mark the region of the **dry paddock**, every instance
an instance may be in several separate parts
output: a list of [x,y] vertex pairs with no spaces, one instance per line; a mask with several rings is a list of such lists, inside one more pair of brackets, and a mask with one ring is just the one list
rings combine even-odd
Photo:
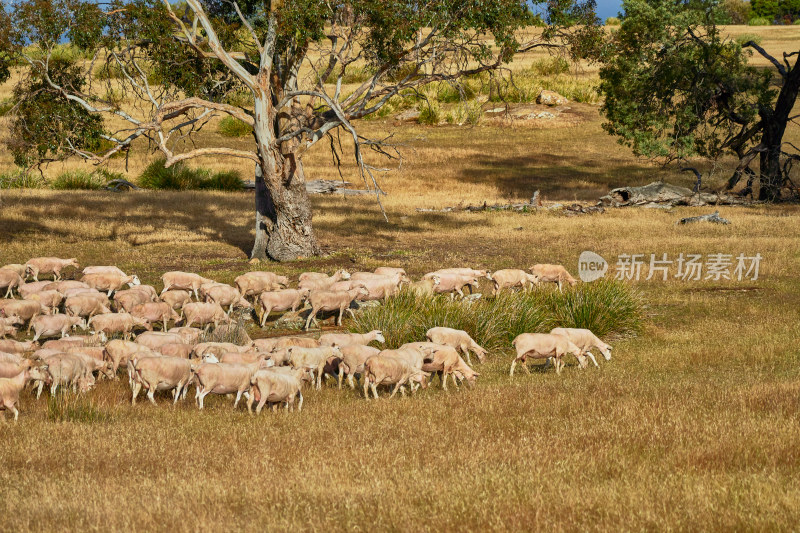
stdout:
[[[643,282],[638,284],[648,302],[649,324],[641,337],[616,340],[613,360],[582,372],[572,362],[560,377],[550,371],[507,377],[511,352],[491,354],[475,389],[444,392],[435,387],[412,398],[367,402],[349,390],[308,391],[303,413],[250,415],[215,397],[201,413],[188,401],[173,410],[163,396],[158,406],[128,404],[129,390],[124,383],[102,383],[90,396],[109,419],[98,423],[58,423],[47,420],[47,403],[25,395],[19,425],[0,426],[0,513],[5,530],[80,529],[183,530],[237,528],[252,525],[265,529],[514,530],[536,528],[556,530],[677,529],[791,529],[800,518],[798,394],[798,245],[800,212],[794,207],[720,209],[732,226],[674,226],[675,219],[707,209],[617,211],[591,217],[566,217],[556,214],[417,214],[399,199],[389,202],[390,223],[381,222],[369,199],[315,199],[320,240],[333,255],[274,267],[291,275],[307,269],[372,268],[381,264],[402,265],[415,275],[443,265],[479,265],[495,269],[552,259],[574,268],[579,251],[590,248],[611,259],[620,253],[758,252],[765,256],[758,282]],[[61,193],[3,192],[0,213],[0,264],[45,254],[78,257],[82,264],[114,263],[154,284],[163,271],[182,268],[227,281],[249,268],[243,249],[249,244],[250,198],[245,194],[155,193]]]

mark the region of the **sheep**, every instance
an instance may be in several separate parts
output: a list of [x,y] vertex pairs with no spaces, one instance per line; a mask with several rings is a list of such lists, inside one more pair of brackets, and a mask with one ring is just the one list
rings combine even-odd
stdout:
[[109,335],[116,333],[122,333],[126,341],[131,339],[133,327],[142,327],[146,329],[148,325],[146,321],[140,318],[135,317],[128,313],[110,313],[106,314],[93,316],[88,322],[88,326],[94,328],[95,331],[105,333]]
[[365,334],[353,333],[334,333],[324,334],[319,337],[319,342],[321,346],[345,346],[353,344],[367,345],[374,341],[376,341],[382,344],[386,342],[381,330],[373,330]]
[[298,287],[302,289],[317,290],[326,290],[333,284],[342,280],[350,280],[350,274],[345,270],[339,270],[329,277],[309,278],[304,279],[299,282]]
[[17,364],[23,361],[23,357],[17,354],[0,351],[0,363],[13,363]]
[[38,274],[53,274],[55,282],[59,280],[61,271],[68,266],[73,266],[79,269],[79,265],[76,258],[62,259],[55,257],[40,257],[31,259],[26,262],[26,274],[32,277],[34,281],[38,281]]
[[65,351],[70,348],[75,347],[81,347],[86,345],[86,339],[82,336],[70,336],[57,339],[52,339],[47,341],[42,344],[41,349],[55,350],[60,351]]
[[220,394],[236,394],[233,406],[235,410],[242,395],[250,389],[252,376],[258,371],[265,356],[262,354],[256,362],[249,364],[203,363],[192,367],[192,372],[197,382],[196,389],[196,401],[200,410],[204,409],[204,399],[209,393]]
[[557,283],[559,289],[561,292],[563,283],[568,283],[572,286],[575,286],[577,282],[562,265],[552,264],[537,264],[530,267],[529,271],[539,277],[540,282],[550,282]]
[[151,285],[140,284],[133,286],[126,290],[121,290],[116,292],[114,296],[116,298],[121,294],[132,293],[137,292],[145,294],[149,299],[149,301],[159,301],[159,295],[155,288]]
[[335,346],[331,347],[305,348],[295,346],[287,348],[287,353],[290,364],[293,368],[300,369],[305,369],[316,373],[316,388],[318,391],[321,387],[321,380],[325,365],[333,358],[337,358],[341,359],[341,352],[339,348]]
[[42,306],[49,309],[51,314],[57,313],[60,306],[64,299],[63,295],[57,291],[53,290],[44,290],[30,295],[28,299],[32,300],[39,301]]
[[67,354],[76,356],[82,359],[90,373],[98,372],[98,377],[103,376],[107,377],[109,380],[114,379],[115,373],[113,370],[113,363],[110,361],[104,361],[102,358],[102,348],[98,348],[101,350],[100,354],[101,358],[94,357],[92,347],[74,347],[67,350]]
[[355,389],[355,385],[354,380],[355,374],[363,374],[365,361],[371,356],[379,354],[380,350],[371,346],[356,344],[344,345],[339,347],[342,355],[339,363],[338,388],[341,389],[344,376],[346,376],[351,389]]
[[4,269],[0,269],[0,289],[6,288],[6,292],[4,298],[9,298],[13,296],[13,290],[24,284],[23,278],[16,272],[12,270],[3,268]]
[[162,331],[166,331],[170,320],[177,321],[180,319],[179,315],[175,312],[169,304],[165,302],[147,302],[136,305],[131,309],[130,314],[135,317],[141,318],[147,322],[146,330],[152,331],[152,323],[162,322]]
[[608,362],[611,358],[611,353],[612,347],[601,340],[588,329],[576,328],[555,328],[549,333],[564,335],[582,350],[584,354],[588,356],[596,367],[599,367],[594,355],[590,352],[594,348],[598,348]]
[[288,277],[280,276],[271,272],[255,271],[249,272],[235,278],[234,283],[243,297],[260,295],[264,291],[278,290],[289,285]]
[[158,351],[161,355],[169,357],[177,357],[185,359],[189,359],[191,355],[193,348],[191,345],[183,343],[172,343],[163,345],[158,348]]
[[229,316],[235,307],[247,310],[253,307],[240,293],[237,289],[228,285],[216,283],[212,285],[204,285],[201,289],[203,299],[208,303],[217,303],[223,308],[227,306]]
[[290,311],[294,314],[298,307],[302,305],[309,293],[309,289],[284,289],[277,291],[264,291],[258,297],[258,302],[260,306],[260,324],[263,328],[270,313],[274,311]]
[[31,325],[35,332],[33,339],[34,342],[39,340],[39,338],[60,335],[61,338],[67,336],[69,331],[76,328],[86,329],[86,322],[82,317],[77,316],[60,315],[44,315],[38,316],[31,321]]
[[32,319],[40,315],[49,315],[49,309],[43,306],[39,301],[33,300],[0,300],[0,317],[18,317],[25,323],[29,324],[28,329],[28,333],[30,333]]
[[405,396],[405,383],[419,382],[424,389],[427,385],[427,373],[413,367],[405,359],[384,356],[379,354],[369,358],[364,362],[363,389],[365,398],[369,401],[369,388],[371,388],[374,398],[378,399],[377,385],[388,384],[394,384],[395,386],[389,398],[393,398],[399,388]]
[[184,343],[188,344],[193,346],[197,344],[200,338],[204,331],[198,328],[188,327],[173,327],[166,332],[178,334],[182,338]]
[[160,298],[164,302],[168,303],[175,311],[180,311],[180,316],[183,317],[183,306],[191,301],[191,292],[184,290],[170,290],[161,294]]
[[73,280],[64,280],[62,281],[55,281],[47,283],[41,290],[55,290],[59,292],[66,297],[67,293],[70,289],[75,289],[79,288],[86,289],[92,288],[87,284],[81,281]]
[[0,362],[0,378],[11,378],[18,375],[21,372],[32,367],[33,361],[26,359],[21,359],[15,362]]
[[156,350],[161,346],[167,344],[182,343],[184,339],[180,334],[169,332],[159,332],[145,331],[136,337],[136,343],[152,350]]
[[497,295],[503,289],[519,287],[524,290],[528,289],[539,284],[539,277],[535,274],[529,274],[523,270],[517,269],[504,269],[493,272],[493,278],[494,286],[492,294]]
[[337,292],[329,291],[311,291],[308,298],[312,308],[311,312],[306,320],[305,329],[308,330],[311,320],[318,324],[316,316],[319,311],[339,311],[337,323],[341,327],[342,316],[346,308],[354,317],[352,310],[349,308],[352,302],[360,296],[365,296],[369,294],[367,290],[362,287],[354,290]]
[[26,368],[16,375],[9,378],[0,378],[0,411],[3,411],[3,420],[5,423],[5,411],[7,410],[12,412],[14,416],[14,421],[18,422],[19,411],[18,407],[20,394],[27,384],[31,379],[42,380],[47,380],[46,367],[39,368]]
[[273,411],[278,403],[284,403],[287,410],[293,410],[295,398],[298,398],[298,412],[302,410],[303,403],[302,386],[302,381],[299,376],[269,369],[263,369],[256,372],[251,376],[248,403],[248,411],[252,414],[252,406],[257,400],[256,414],[260,414],[263,407],[267,402],[273,403]]
[[336,283],[331,284],[327,290],[332,291],[343,291],[355,289],[360,287],[367,288],[367,287],[363,280],[351,280],[353,279],[336,282]]
[[97,314],[104,314],[112,312],[100,299],[88,294],[82,294],[84,295],[72,296],[66,299],[64,303],[65,314],[74,317],[76,316],[88,319]]
[[26,266],[22,264],[8,264],[1,267],[0,266],[0,270],[8,270],[16,273],[24,279],[26,276]]
[[188,388],[194,377],[190,361],[186,359],[171,357],[140,357],[127,363],[132,376],[132,393],[131,404],[135,406],[137,396],[142,389],[147,390],[147,397],[153,405],[157,405],[153,394],[158,390],[168,390],[173,391],[173,406],[181,396],[185,397]]
[[82,271],[82,275],[93,274],[113,274],[121,277],[125,277],[128,275],[123,271],[115,266],[86,266]]
[[18,317],[10,317],[8,318],[0,318],[0,338],[3,338],[7,336],[16,337],[18,330],[18,326],[22,325],[23,321]]
[[462,299],[464,295],[462,291],[466,286],[470,286],[476,289],[479,287],[477,277],[471,275],[455,274],[437,274],[440,282],[434,286],[434,293],[450,293],[452,298],[455,291]]
[[460,375],[467,380],[470,386],[474,385],[477,378],[480,374],[471,369],[463,360],[455,349],[451,346],[441,345],[433,346],[430,352],[431,361],[426,363],[422,366],[422,370],[426,372],[437,372],[440,376],[440,380],[443,390],[447,390],[447,383],[448,377],[452,377],[454,383],[457,387],[456,374]]
[[438,275],[434,275],[433,277],[410,283],[408,289],[418,296],[431,296],[435,294],[436,290],[436,286],[440,284],[440,278]]
[[28,299],[31,295],[45,290],[45,287],[51,284],[51,281],[41,281],[37,282],[28,282],[21,285],[16,289],[18,293],[22,299]]
[[399,292],[402,282],[402,275],[398,273],[390,277],[384,276],[378,276],[373,278],[361,279],[357,280],[367,289],[368,295],[363,297],[359,300],[366,301],[382,300],[386,301],[389,297],[394,296]]
[[454,274],[470,276],[478,278],[483,277],[490,281],[493,279],[493,274],[486,270],[479,270],[468,268],[444,268],[431,273],[426,274],[422,279],[428,279],[429,276],[433,275]]
[[516,364],[520,362],[525,371],[530,374],[526,361],[528,357],[539,358],[548,358],[552,357],[555,359],[556,373],[559,375],[564,366],[563,357],[568,353],[574,354],[578,360],[581,367],[585,367],[586,363],[582,354],[582,350],[565,336],[553,334],[524,333],[517,336],[512,343],[516,350],[517,354],[510,367],[510,375],[513,376]]
[[459,350],[466,356],[468,364],[472,364],[469,352],[473,351],[477,356],[479,361],[483,364],[487,351],[479,345],[471,338],[467,332],[450,328],[442,327],[435,327],[430,329],[426,332],[426,336],[431,342],[443,345],[447,345]]
[[43,359],[47,367],[48,379],[40,380],[37,387],[37,399],[40,397],[45,381],[49,381],[51,385],[50,390],[51,396],[55,394],[59,386],[67,387],[71,387],[74,392],[87,392],[94,386],[95,382],[87,364],[83,358],[73,354],[59,353]]
[[116,274],[100,273],[95,274],[86,274],[80,280],[96,290],[107,291],[107,296],[111,297],[112,293],[121,289],[124,284],[132,287],[140,284],[139,278],[135,275],[129,276],[121,276]]
[[192,356],[195,358],[201,358],[205,355],[210,353],[218,357],[227,352],[249,352],[252,346],[239,346],[233,343],[219,342],[204,342],[194,345],[192,352]]
[[184,313],[183,326],[190,327],[195,323],[208,329],[212,323],[216,329],[220,322],[228,324],[231,320],[219,304],[215,303],[196,302],[192,302],[184,305]]
[[253,341],[257,350],[268,353],[272,353],[294,346],[311,348],[320,346],[320,342],[316,339],[309,337],[285,336],[277,337],[257,339]]
[[135,353],[143,352],[145,355],[152,356],[156,355],[150,349],[140,344],[131,341],[127,341],[119,339],[115,339],[108,342],[104,348],[104,359],[112,363],[112,371],[115,376],[120,366],[127,366],[127,363]]
[[0,339],[0,352],[11,353],[21,356],[29,352],[33,352],[38,347],[38,343],[33,341],[18,341],[11,339]]
[[131,312],[135,306],[153,301],[145,291],[127,290],[117,292],[114,296],[114,309],[118,312]]
[[[325,273],[317,272],[305,272],[300,274],[299,279],[299,283],[308,280],[323,280],[328,279],[332,276],[329,276]],[[338,276],[340,280],[347,280],[351,279],[351,274],[346,270],[342,269],[336,272],[335,272],[333,276]]]
[[396,267],[379,267],[374,270],[375,274],[388,276],[392,276],[396,274],[400,274],[402,281],[407,283],[411,281],[406,272],[405,269]]
[[198,275],[199,274],[177,271],[172,271],[164,274],[161,277],[164,287],[160,294],[162,294],[172,289],[176,289],[191,290],[194,294],[195,298],[199,298],[198,291],[201,286],[206,283],[211,283],[215,281]]

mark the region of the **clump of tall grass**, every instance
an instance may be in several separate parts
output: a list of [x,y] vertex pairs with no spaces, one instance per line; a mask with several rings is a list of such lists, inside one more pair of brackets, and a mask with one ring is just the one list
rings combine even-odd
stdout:
[[504,350],[509,348],[514,338],[523,333],[545,333],[556,327],[588,328],[601,337],[633,334],[640,331],[644,321],[644,304],[638,293],[627,285],[617,281],[601,280],[559,292],[546,287],[528,292],[502,292],[496,297],[482,298],[476,301],[451,300],[448,296],[419,296],[410,291],[404,290],[383,305],[369,308],[357,314],[350,329],[358,333],[377,329],[382,331],[389,347],[396,347],[408,342],[425,340],[425,333],[429,328],[438,326],[464,330],[479,344],[489,350]]
[[754,17],[756,18],[751,18],[748,22],[749,27],[750,26],[768,26],[772,24],[772,22],[770,19],[763,17]]
[[56,422],[75,422],[91,424],[94,423],[104,423],[111,420],[111,415],[109,411],[99,406],[91,396],[73,393],[67,389],[62,388],[54,395],[49,397],[47,407],[47,416],[48,420]]
[[81,169],[64,171],[56,177],[50,184],[51,188],[57,190],[98,190],[106,186],[107,181],[103,176],[96,173],[90,173]]
[[218,129],[219,133],[227,137],[243,137],[252,134],[253,129],[250,125],[232,116],[226,116],[219,122]]
[[34,174],[20,168],[15,169],[7,172],[0,173],[0,189],[8,189],[41,188],[45,186],[45,182],[40,175]]
[[418,118],[418,123],[429,125],[438,125],[441,121],[441,110],[439,104],[434,100],[430,100],[426,103],[422,103],[419,110],[420,114]]
[[618,26],[622,23],[618,17],[607,17],[605,21],[605,25],[608,26]]
[[569,72],[570,66],[569,62],[563,57],[559,56],[552,56],[539,59],[533,62],[530,69],[536,74],[540,76],[552,76],[562,74]]
[[146,167],[138,179],[139,186],[147,189],[166,190],[242,190],[243,182],[238,172],[233,170],[216,172],[205,169],[191,168],[180,162],[168,167],[164,167],[166,160],[163,158],[157,158]]

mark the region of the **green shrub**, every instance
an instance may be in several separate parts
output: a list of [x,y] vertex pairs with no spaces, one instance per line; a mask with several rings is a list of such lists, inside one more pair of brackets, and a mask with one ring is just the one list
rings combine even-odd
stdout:
[[560,56],[552,56],[534,61],[531,66],[533,72],[541,76],[552,76],[562,74],[569,72],[570,66],[569,62],[564,58]]
[[221,120],[218,127],[219,133],[227,137],[243,137],[252,134],[252,127],[246,123],[232,116],[228,115]]
[[469,84],[462,84],[440,83],[436,93],[436,99],[442,103],[456,103],[475,98],[476,92]]
[[418,120],[419,124],[436,125],[441,121],[441,115],[439,105],[434,101],[430,101],[421,106]]
[[103,423],[107,422],[111,420],[111,414],[105,409],[99,407],[93,398],[86,395],[73,393],[67,389],[61,388],[57,393],[49,398],[47,409],[47,416],[48,420],[58,422]]
[[244,108],[253,108],[253,94],[249,91],[243,90],[239,90],[231,93],[227,95],[226,99],[226,103],[237,107]]
[[762,17],[756,17],[749,20],[748,23],[749,26],[767,26],[771,25],[771,21],[769,19]]
[[0,189],[41,188],[45,186],[45,182],[41,176],[36,174],[30,173],[23,169],[19,168],[13,170],[1,173],[0,174]]
[[618,26],[622,23],[618,17],[608,17],[605,22],[606,27],[607,26]]
[[147,166],[137,180],[140,187],[149,189],[162,190],[199,190],[203,189],[216,190],[242,190],[243,182],[237,171],[229,171],[213,172],[207,169],[187,167],[183,162],[179,162],[165,169],[165,158],[161,157],[156,159]]
[[425,340],[425,332],[432,327],[442,326],[466,331],[479,344],[489,350],[507,350],[516,336],[523,333],[547,332],[556,327],[588,328],[600,337],[640,333],[644,320],[644,304],[636,291],[623,283],[611,280],[601,280],[567,289],[563,292],[543,288],[527,292],[504,292],[493,298],[483,298],[473,302],[453,300],[446,296],[418,296],[408,290],[404,290],[381,306],[367,308],[357,315],[350,328],[353,332],[365,332],[376,329],[383,331],[388,347],[397,347],[405,343]]
[[58,175],[50,184],[51,188],[57,190],[97,190],[103,188],[107,181],[101,176],[80,169],[75,170],[66,171]]
[[162,157],[155,160],[146,167],[138,178],[138,185],[143,188],[162,190],[177,190],[200,189],[203,179],[198,173],[189,168],[181,162],[175,164],[166,169],[165,166],[166,159]]
[[244,183],[238,171],[232,170],[212,173],[208,179],[207,179],[202,188],[211,190],[234,191],[242,190],[244,186]]
[[0,100],[0,117],[6,116],[13,107],[14,103],[12,99],[8,98]]
[[793,25],[800,25],[800,18],[799,18],[795,20],[794,19]]
[[740,46],[750,41],[752,41],[760,45],[762,41],[762,37],[756,34],[746,33],[736,37],[735,40]]
[[123,77],[122,67],[115,61],[110,61],[101,64],[94,72],[94,77],[99,80],[119,79]]

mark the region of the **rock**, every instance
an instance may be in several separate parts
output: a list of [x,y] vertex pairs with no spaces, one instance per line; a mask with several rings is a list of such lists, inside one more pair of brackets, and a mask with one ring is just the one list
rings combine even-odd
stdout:
[[719,216],[719,212],[717,210],[713,213],[699,216],[683,218],[677,224],[685,224],[704,221],[718,224],[729,225],[730,221],[726,219]]
[[569,100],[556,92],[547,90],[542,90],[537,98],[537,103],[543,105],[554,106],[567,104]]
[[541,119],[550,120],[555,118],[556,116],[555,114],[548,112],[541,112],[537,113],[532,113],[526,116],[525,118],[529,120],[534,119]]
[[413,109],[409,109],[395,116],[396,120],[406,121],[410,121],[417,120],[420,115],[420,111]]

